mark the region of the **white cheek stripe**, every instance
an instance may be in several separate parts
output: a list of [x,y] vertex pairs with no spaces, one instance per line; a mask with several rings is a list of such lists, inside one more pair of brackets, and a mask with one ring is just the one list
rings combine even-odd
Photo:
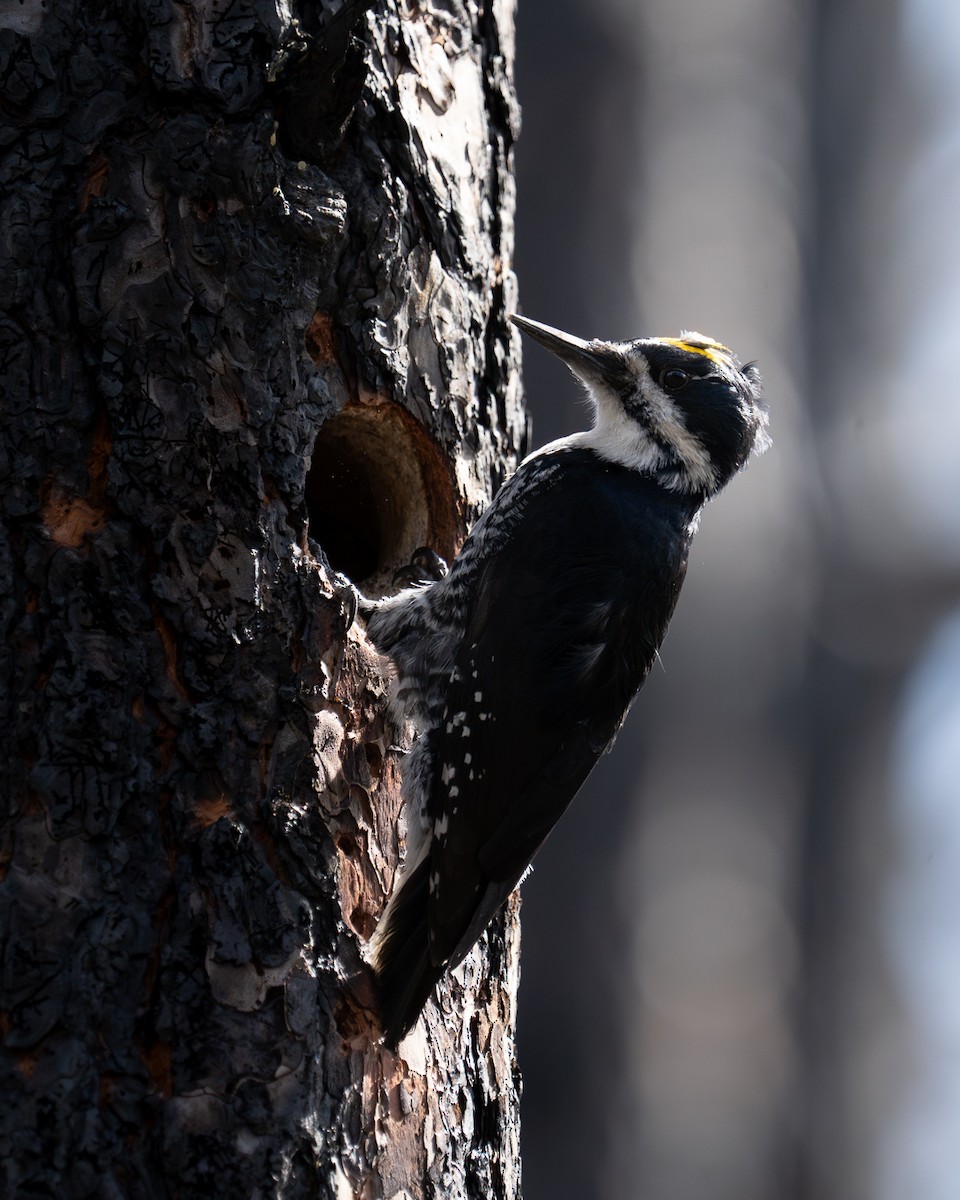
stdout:
[[[696,437],[689,432],[678,409],[664,396],[660,389],[651,384],[649,390],[656,394],[648,404],[648,411],[652,414],[655,432],[675,450],[691,480],[700,488],[710,490],[715,482],[714,474],[710,456]],[[647,389],[645,380],[640,386],[646,401]]]
[[638,386],[641,400],[655,435],[671,447],[683,464],[691,485],[691,490],[711,490],[716,482],[709,455],[696,437],[687,429],[681,410],[652,378],[648,364],[642,359],[635,360]]
[[630,460],[620,459],[636,469],[667,468],[671,465],[657,442],[666,442],[682,464],[682,470],[674,472],[676,490],[712,491],[716,482],[710,456],[696,437],[687,430],[681,411],[652,379],[646,361],[636,360],[638,392],[654,437],[650,436],[640,423],[628,416],[618,396],[605,389],[594,389],[598,423],[592,433],[596,438],[596,449],[608,448],[607,457],[614,457],[614,446],[627,447]]

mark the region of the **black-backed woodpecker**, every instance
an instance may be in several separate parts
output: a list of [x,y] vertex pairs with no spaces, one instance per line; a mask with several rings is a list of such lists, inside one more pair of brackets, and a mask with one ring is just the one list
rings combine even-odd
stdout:
[[586,388],[593,410],[593,427],[549,444],[526,458],[475,525],[448,574],[380,601],[359,600],[370,639],[396,665],[396,704],[420,733],[405,760],[403,789],[407,812],[407,855],[369,951],[379,987],[386,1041],[395,1048],[414,1024],[443,973],[459,964],[527,870],[532,859],[600,756],[611,745],[658,652],[678,597],[701,509],[768,441],[759,374],[722,345],[697,333],[619,343],[585,341],[516,315],[513,323],[562,360]]

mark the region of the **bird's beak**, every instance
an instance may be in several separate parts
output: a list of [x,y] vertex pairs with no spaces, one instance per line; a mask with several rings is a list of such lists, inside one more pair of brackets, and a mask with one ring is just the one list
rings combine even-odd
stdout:
[[544,324],[513,314],[509,318],[517,327],[559,358],[580,378],[585,380],[607,379],[623,370],[624,365],[622,355],[611,345],[599,341],[588,342]]

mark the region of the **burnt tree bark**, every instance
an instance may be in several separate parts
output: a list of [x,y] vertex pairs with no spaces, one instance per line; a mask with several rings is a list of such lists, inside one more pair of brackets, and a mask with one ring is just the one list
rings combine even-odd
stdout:
[[0,1193],[6,1196],[518,1196],[518,1078],[513,1045],[518,936],[515,904],[462,966],[399,1059],[383,1051],[362,952],[390,886],[399,850],[399,736],[386,714],[386,667],[355,628],[335,569],[376,591],[425,542],[447,557],[522,450],[526,433],[506,312],[514,304],[512,144],[517,130],[511,0],[402,0],[229,4],[212,0],[25,0],[0,7],[3,424],[0,606],[4,751],[0,856]]

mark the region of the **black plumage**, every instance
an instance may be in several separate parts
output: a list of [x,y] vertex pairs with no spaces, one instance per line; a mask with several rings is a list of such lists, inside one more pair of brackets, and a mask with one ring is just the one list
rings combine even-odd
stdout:
[[616,733],[656,657],[680,591],[700,507],[745,461],[765,427],[755,376],[742,373],[729,351],[698,335],[621,344],[586,343],[524,320],[521,326],[563,357],[591,391],[597,418],[593,429],[553,444],[526,460],[480,519],[447,578],[378,603],[362,601],[372,641],[395,660],[401,708],[422,730],[405,766],[405,791],[412,834],[407,863],[377,933],[373,953],[387,1042],[395,1047],[410,1028],[442,975],[463,959],[524,873],[542,843]]

